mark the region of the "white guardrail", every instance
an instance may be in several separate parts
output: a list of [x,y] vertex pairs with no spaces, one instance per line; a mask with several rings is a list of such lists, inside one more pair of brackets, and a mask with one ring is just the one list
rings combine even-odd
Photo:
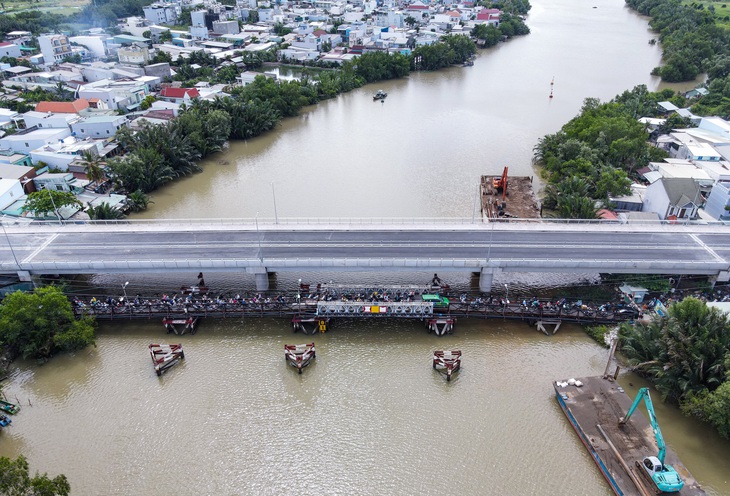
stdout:
[[[393,217],[373,218],[318,217],[314,218],[273,218],[269,217],[249,218],[174,219],[132,219],[110,220],[47,220],[41,221],[10,217],[1,217],[0,224],[7,226],[23,226],[27,227],[40,226],[154,226],[158,225],[171,226],[256,226],[260,225],[303,226],[324,226],[329,225],[344,226],[457,226],[505,224],[576,225],[618,225],[623,223],[615,220],[594,219],[518,218],[499,219],[465,218],[426,217],[406,218]],[[630,220],[631,225],[655,226],[666,225],[689,226],[730,226],[730,221],[707,221],[703,220],[685,221],[651,220]]]

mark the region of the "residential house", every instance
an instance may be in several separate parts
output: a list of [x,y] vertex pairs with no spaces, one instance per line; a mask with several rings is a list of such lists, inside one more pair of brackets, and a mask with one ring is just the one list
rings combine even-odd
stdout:
[[8,57],[17,58],[21,57],[21,51],[19,46],[13,43],[7,42],[0,42],[0,57]]
[[146,19],[153,24],[176,24],[179,16],[182,12],[182,7],[178,4],[154,3],[142,8]]
[[33,150],[37,149],[45,145],[54,144],[67,137],[71,134],[70,128],[67,127],[62,129],[56,128],[41,129],[33,128],[22,130],[15,134],[0,138],[0,148],[12,150],[17,153],[29,154]]
[[107,79],[80,86],[78,90],[78,95],[83,98],[97,98],[105,102],[109,109],[130,111],[138,107],[142,100],[144,100],[150,93],[148,85],[144,82],[136,79],[113,81]]
[[64,34],[52,34],[38,37],[39,46],[44,60],[44,64],[48,66],[59,63],[70,56],[78,55],[83,59],[89,58],[89,53],[86,49],[71,45],[69,37]]
[[727,121],[719,117],[703,117],[700,122],[698,126],[699,129],[703,129],[713,133],[715,133],[726,138],[730,139],[730,122]]
[[502,12],[498,9],[494,8],[482,8],[477,14],[474,24],[482,24],[491,25],[497,27],[499,26],[501,16]]
[[114,137],[117,131],[123,127],[129,127],[129,121],[123,116],[100,116],[83,118],[72,124],[71,127],[73,134],[79,138],[110,138]]
[[688,91],[684,93],[685,98],[690,99],[698,98],[706,95],[709,94],[709,90],[706,88],[702,87],[698,87],[696,88]]
[[719,181],[714,184],[706,203],[704,210],[708,214],[715,219],[722,220],[730,220],[730,181]]
[[657,107],[659,112],[663,115],[668,115],[675,112],[680,109],[675,105],[668,101],[657,102]]
[[35,112],[47,113],[49,112],[58,114],[61,113],[65,113],[76,114],[85,109],[90,107],[90,104],[88,100],[84,98],[80,98],[72,102],[62,102],[42,101],[37,104],[35,108]]
[[72,173],[68,172],[62,173],[46,173],[36,177],[34,181],[36,187],[38,191],[45,189],[56,191],[72,192],[76,193],[82,191],[83,189],[78,183],[78,179],[74,177]]
[[19,181],[25,193],[27,194],[35,191],[33,180],[37,175],[36,169],[28,166],[14,165],[0,163],[0,179],[10,179]]
[[242,86],[246,86],[254,82],[255,78],[259,76],[265,77],[270,79],[277,80],[277,76],[273,74],[267,74],[269,73],[264,74],[256,72],[249,71],[245,71],[239,76],[238,81]]
[[3,210],[14,203],[25,194],[21,182],[17,179],[2,178],[0,181],[0,210]]
[[68,170],[69,165],[75,160],[83,156],[86,151],[95,155],[102,155],[103,142],[100,140],[94,140],[87,138],[80,140],[74,137],[68,137],[55,143],[48,144],[31,151],[30,154],[33,164],[37,164],[43,162],[51,166],[64,171]]
[[4,129],[19,128],[23,127],[22,124],[23,120],[19,113],[10,109],[0,108],[0,130]]
[[150,60],[149,47],[133,45],[128,47],[117,49],[117,55],[120,63],[136,64],[143,65],[147,64]]
[[24,166],[31,167],[32,164],[30,156],[22,153],[18,153],[12,150],[8,149],[0,150],[0,164],[4,165],[17,166]]
[[189,104],[191,103],[193,99],[198,98],[200,95],[196,88],[181,88],[165,87],[160,92],[158,96],[160,99],[168,102],[182,104],[182,103]]
[[696,218],[698,208],[703,199],[698,184],[693,179],[683,178],[662,178],[647,187],[644,199],[644,212],[654,212],[663,220],[690,220]]
[[28,111],[23,116],[25,123],[28,128],[36,127],[40,129],[46,128],[63,129],[70,129],[71,125],[81,119],[77,114],[44,112]]

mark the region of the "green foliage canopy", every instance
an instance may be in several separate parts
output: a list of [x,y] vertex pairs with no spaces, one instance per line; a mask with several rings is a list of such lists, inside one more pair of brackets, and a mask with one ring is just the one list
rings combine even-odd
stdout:
[[59,475],[51,479],[45,474],[40,475],[37,473],[31,477],[29,473],[29,466],[27,460],[21,454],[17,459],[13,460],[6,457],[0,457],[0,494],[10,496],[68,496],[70,493],[70,485],[67,479],[64,475]]
[[73,351],[94,343],[94,321],[88,317],[80,320],[75,319],[70,302],[59,288],[51,286],[36,289],[32,292],[17,292],[7,295],[0,306],[0,343],[19,353],[25,358],[48,358],[57,351]]

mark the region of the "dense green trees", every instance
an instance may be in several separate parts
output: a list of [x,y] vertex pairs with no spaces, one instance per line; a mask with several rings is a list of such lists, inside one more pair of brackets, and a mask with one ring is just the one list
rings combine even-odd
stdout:
[[680,404],[685,413],[692,414],[715,425],[725,437],[730,437],[730,384],[728,375],[730,371],[730,322],[725,314],[695,298],[686,298],[682,302],[672,304],[668,309],[668,317],[656,317],[649,322],[621,326],[622,350],[636,371],[650,378],[664,399]]
[[94,343],[94,321],[88,317],[80,320],[75,319],[70,302],[59,288],[51,286],[36,289],[32,292],[17,291],[6,296],[0,306],[0,343],[26,358],[47,358],[59,351],[73,351]]
[[650,24],[653,29],[659,33],[662,44],[664,65],[654,69],[653,74],[659,75],[666,81],[686,81],[694,79],[697,75],[716,66],[718,60],[730,55],[730,32],[715,24],[715,15],[712,11],[698,10],[689,5],[685,5],[679,0],[626,0],[627,5],[639,12],[652,17]]
[[[544,167],[542,173],[547,181],[544,204],[546,208],[556,210],[561,217],[574,218],[593,218],[596,210],[588,207],[588,201],[571,198],[576,197],[588,198],[595,205],[608,206],[608,197],[628,194],[630,183],[629,176],[651,161],[661,160],[667,154],[648,143],[649,134],[642,123],[638,122],[639,117],[656,115],[658,101],[673,100],[682,105],[683,97],[674,95],[672,89],[656,93],[648,92],[645,86],[641,85],[618,96],[610,102],[604,103],[592,98],[586,99],[579,115],[570,121],[557,133],[543,137],[534,148],[534,160]],[[582,181],[581,187],[577,189],[575,181]],[[671,124],[683,124],[675,119]]]
[[64,475],[59,475],[51,479],[45,474],[36,474],[31,477],[29,471],[29,466],[27,460],[21,455],[15,460],[5,457],[0,457],[0,494],[10,496],[67,496],[70,492],[70,485],[67,479]]
[[412,67],[417,70],[437,70],[455,64],[462,64],[476,53],[476,46],[472,40],[468,37],[463,35],[447,35],[442,38],[441,42],[418,47],[413,51],[412,60]]

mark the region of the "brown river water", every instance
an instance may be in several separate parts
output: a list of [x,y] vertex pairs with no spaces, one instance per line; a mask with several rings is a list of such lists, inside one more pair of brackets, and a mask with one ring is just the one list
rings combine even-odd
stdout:
[[[318,360],[300,376],[283,361],[283,345],[312,339],[292,334],[287,320],[203,321],[196,336],[167,337],[159,321],[101,324],[96,347],[55,358],[43,366],[17,361],[3,392],[24,405],[11,427],[0,433],[0,456],[27,455],[33,470],[67,474],[76,495],[226,494],[231,495],[345,494],[370,495],[610,495],[609,489],[556,403],[550,381],[603,373],[608,352],[588,338],[579,327],[566,325],[549,338],[518,322],[459,320],[455,334],[440,339],[426,333],[420,322],[345,321],[315,338]],[[637,84],[660,87],[648,72],[660,62],[660,47],[650,46],[647,20],[629,11],[620,0],[535,0],[528,22],[533,33],[481,53],[473,67],[413,75],[401,80],[372,85],[304,110],[300,116],[283,121],[276,131],[248,142],[237,142],[205,163],[205,171],[155,192],[152,207],[142,218],[274,217],[274,187],[278,217],[470,217],[479,175],[500,173],[504,165],[515,175],[533,175],[532,147],[543,134],[555,132],[578,112],[584,97],[607,99]],[[711,495],[730,494],[730,443],[656,400],[657,413],[666,440]],[[118,294],[126,280],[128,294],[160,292],[195,282],[195,275],[101,275],[81,284]],[[298,280],[385,284],[425,283],[431,274],[279,274],[273,287],[292,289]],[[159,379],[154,373],[146,345],[159,341],[184,343],[186,359]],[[460,348],[464,354],[464,368],[450,384],[430,367],[431,352],[440,348]],[[249,276],[205,274],[208,284],[220,291],[254,288]],[[509,275],[506,291],[524,292],[536,281],[528,275]],[[460,290],[474,288],[469,276],[452,274],[447,281]],[[631,373],[619,379],[631,395],[644,383]],[[381,87],[390,94],[385,103],[374,103],[369,95]],[[538,286],[556,286],[565,281],[541,273]],[[551,78],[555,77],[555,99],[548,99]],[[594,274],[576,280],[596,283]]]

